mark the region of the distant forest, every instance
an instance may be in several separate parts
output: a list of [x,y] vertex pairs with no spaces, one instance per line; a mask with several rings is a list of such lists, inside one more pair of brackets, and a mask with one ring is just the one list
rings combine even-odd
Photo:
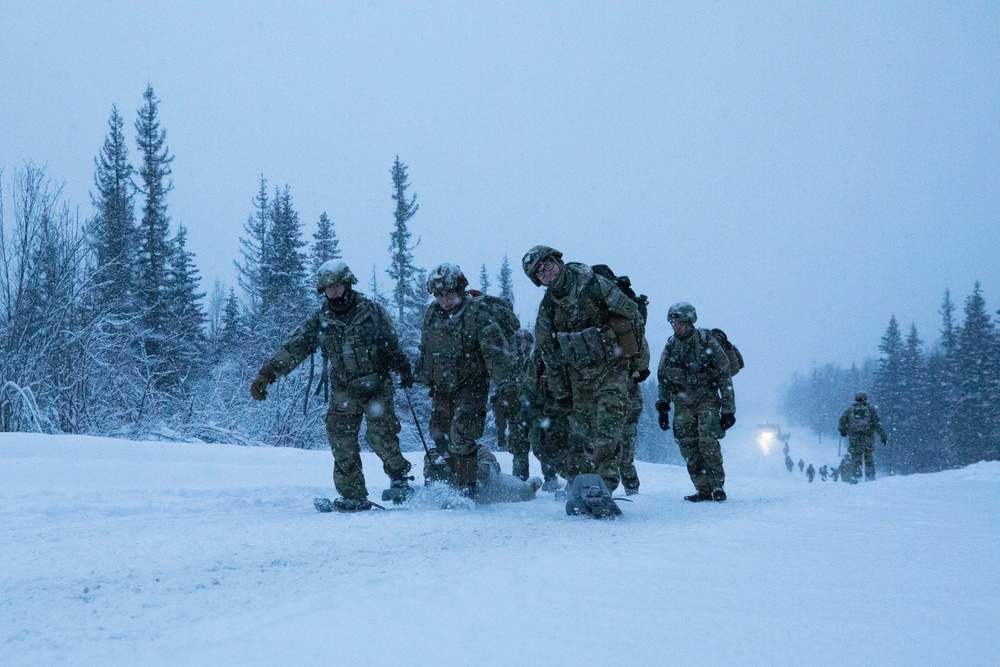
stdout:
[[982,460],[1000,460],[1000,326],[990,316],[978,282],[964,303],[964,318],[959,323],[950,293],[946,290],[939,312],[941,316],[940,338],[928,352],[914,324],[904,336],[895,315],[891,318],[879,346],[881,358],[847,369],[831,364],[815,368],[810,375],[794,377],[783,398],[783,412],[792,425],[807,426],[819,435],[837,436],[838,419],[858,391],[868,392],[889,435],[889,444],[879,464],[894,473],[928,472],[964,466]]

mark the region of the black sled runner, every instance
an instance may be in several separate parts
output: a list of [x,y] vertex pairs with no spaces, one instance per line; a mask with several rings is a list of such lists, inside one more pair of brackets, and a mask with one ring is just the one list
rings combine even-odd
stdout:
[[580,474],[575,477],[567,493],[566,511],[567,515],[590,515],[598,519],[613,519],[622,515],[622,511],[615,502],[602,477],[596,474]]

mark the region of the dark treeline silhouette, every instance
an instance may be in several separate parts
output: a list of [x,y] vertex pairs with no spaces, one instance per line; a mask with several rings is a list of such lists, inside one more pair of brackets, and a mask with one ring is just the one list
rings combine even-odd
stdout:
[[879,344],[880,359],[847,370],[830,364],[814,370],[810,377],[795,376],[783,399],[783,410],[792,425],[807,426],[820,435],[836,436],[838,416],[849,405],[856,391],[868,391],[889,435],[889,444],[876,452],[877,465],[890,473],[928,472],[958,467],[984,460],[1000,460],[1000,329],[990,316],[978,281],[964,303],[962,322],[958,321],[950,292],[946,291],[939,312],[941,316],[940,340],[928,351],[913,323],[905,336],[893,315]]

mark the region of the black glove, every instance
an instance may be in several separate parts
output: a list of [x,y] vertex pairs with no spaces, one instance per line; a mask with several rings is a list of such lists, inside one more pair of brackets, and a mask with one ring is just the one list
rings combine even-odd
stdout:
[[883,436],[881,439],[881,441],[883,446],[887,444],[887,437]]
[[658,422],[661,430],[666,431],[669,429],[669,413],[670,403],[663,401],[659,401],[656,403],[656,407],[658,414]]
[[633,374],[632,379],[637,384],[644,382],[650,375],[650,370],[647,368],[639,370]]
[[839,431],[841,437],[846,437],[847,435],[846,431],[840,430],[842,431]]
[[730,428],[736,423],[736,419],[734,413],[722,413],[720,419],[720,424],[723,430],[726,431]]
[[413,387],[414,383],[414,377],[412,372],[407,371],[405,372],[401,372],[399,376],[399,385],[401,389],[408,389]]
[[250,389],[250,393],[253,399],[257,401],[261,401],[267,399],[267,389],[268,385],[276,380],[275,374],[266,367],[261,369],[258,375],[252,383]]

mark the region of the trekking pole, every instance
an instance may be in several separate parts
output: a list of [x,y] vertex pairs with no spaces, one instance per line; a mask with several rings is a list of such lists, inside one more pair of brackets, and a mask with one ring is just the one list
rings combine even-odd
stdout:
[[423,435],[422,430],[419,424],[419,420],[416,414],[407,389],[403,387],[404,396],[405,396],[412,415],[413,416],[415,425],[418,431],[418,434],[429,459],[430,457],[429,450]]

